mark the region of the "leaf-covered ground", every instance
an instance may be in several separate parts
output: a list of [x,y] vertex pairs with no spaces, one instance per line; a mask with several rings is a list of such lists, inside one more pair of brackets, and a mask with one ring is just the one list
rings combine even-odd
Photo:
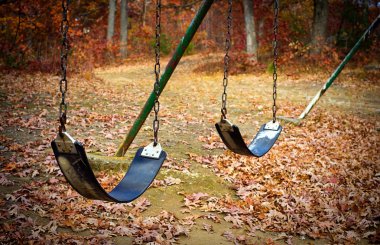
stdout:
[[[380,134],[380,91],[379,72],[348,68],[322,99],[307,119],[298,126],[283,123],[284,130],[274,148],[265,156],[259,159],[235,155],[225,149],[214,129],[214,124],[220,117],[221,73],[199,73],[199,67],[222,56],[194,56],[184,58],[162,95],[160,141],[169,156],[156,181],[142,197],[130,204],[116,204],[83,199],[65,181],[56,163],[49,144],[56,134],[59,98],[58,77],[39,74],[8,73],[0,75],[0,243],[67,243],[168,244],[172,243],[189,244],[273,244],[380,243],[380,237]],[[148,119],[125,157],[121,158],[112,157],[140,110],[153,87],[153,72],[151,62],[97,70],[94,76],[86,74],[70,76],[69,93],[69,133],[85,144],[99,180],[105,188],[110,189],[122,178],[136,149],[152,140],[152,116]],[[261,125],[271,119],[271,76],[264,73],[236,75],[231,77],[228,97],[229,119],[239,125],[248,142]],[[330,71],[298,74],[283,69],[279,78],[279,115],[297,116],[329,75]]]

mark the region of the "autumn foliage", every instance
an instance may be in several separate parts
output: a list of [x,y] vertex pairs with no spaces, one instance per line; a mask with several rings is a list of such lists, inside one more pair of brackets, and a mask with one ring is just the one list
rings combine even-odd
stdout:
[[[380,142],[377,108],[378,72],[369,72],[352,75],[352,70],[337,81],[336,88],[329,91],[305,121],[299,126],[282,123],[284,129],[278,141],[268,154],[258,159],[234,154],[227,150],[213,127],[220,117],[220,95],[222,91],[222,72],[212,75],[202,76],[192,70],[199,64],[208,62],[207,57],[196,55],[184,58],[183,69],[179,69],[161,98],[160,117],[161,121],[160,140],[169,155],[152,187],[141,197],[132,203],[120,204],[89,200],[82,197],[68,184],[58,166],[49,145],[56,133],[60,96],[56,81],[59,77],[39,73],[21,76],[15,72],[1,75],[0,92],[0,103],[5,109],[0,111],[0,195],[0,242],[6,244],[15,241],[22,243],[25,239],[37,243],[82,243],[97,244],[111,242],[142,244],[181,244],[205,234],[212,242],[223,241],[238,244],[279,244],[284,241],[289,244],[321,242],[354,244],[360,241],[379,242],[380,194],[379,142]],[[109,191],[124,176],[130,157],[114,160],[113,156],[118,145],[133,123],[152,88],[153,76],[145,62],[123,67],[97,69],[96,78],[88,79],[71,75],[68,100],[70,104],[68,127],[70,133],[84,144],[99,181]],[[250,140],[256,130],[271,117],[271,76],[248,75],[231,76],[229,88],[229,117],[238,124],[246,140]],[[320,78],[329,74],[303,75],[299,78],[281,73],[279,79],[279,115],[299,115],[307,102],[300,90],[312,95],[322,82]],[[128,151],[129,157],[141,146],[152,141],[151,117],[146,122]]]
[[[336,64],[341,57],[348,51],[379,11],[376,7],[369,8],[354,1],[330,1],[327,42],[320,55],[310,55],[310,32],[313,15],[313,0],[299,2],[289,1],[281,1],[280,24],[280,44],[281,58],[285,64],[308,62],[312,65],[319,64],[327,67]],[[60,39],[61,1],[56,0],[50,1],[44,0],[28,1],[4,1],[0,6],[0,45],[1,51],[0,56],[2,68],[17,68],[55,72],[58,70]],[[116,12],[115,30],[114,41],[110,44],[106,40],[108,0],[98,1],[72,1],[70,8],[70,37],[71,51],[70,64],[77,69],[86,70],[102,65],[120,63],[119,46],[120,24],[118,20],[121,11]],[[145,0],[128,1],[128,55],[130,60],[142,59],[151,55],[153,51],[154,29],[154,4],[150,2],[147,6],[145,16],[143,12]],[[176,0],[163,0],[163,28],[162,45],[164,54],[172,53],[195,13],[199,5],[200,0],[189,3]],[[226,9],[226,1],[216,1],[197,34],[187,53],[222,51],[224,46]],[[266,64],[271,56],[272,40],[273,5],[271,1],[260,0],[254,2],[254,9],[259,50],[260,61]],[[233,48],[239,55],[244,55],[245,43],[244,15],[241,1],[236,1],[233,13],[234,20],[233,27]],[[378,53],[379,47],[378,42],[375,38],[367,43],[365,48]],[[369,62],[373,59],[364,54],[355,62]],[[245,64],[242,71],[256,65]],[[245,57],[241,56],[240,60],[244,63]]]

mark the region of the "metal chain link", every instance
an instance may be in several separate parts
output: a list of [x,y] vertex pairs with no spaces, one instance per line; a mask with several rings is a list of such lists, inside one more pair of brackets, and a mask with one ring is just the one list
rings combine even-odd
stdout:
[[222,107],[221,109],[222,119],[226,119],[227,111],[227,90],[229,74],[229,62],[230,60],[229,51],[231,47],[231,37],[232,17],[232,0],[228,0],[228,7],[227,28],[227,34],[225,43],[225,47],[224,68],[224,73],[223,84],[224,90],[222,96]]
[[277,110],[276,100],[277,98],[277,70],[278,50],[278,43],[277,39],[278,31],[278,24],[279,4],[279,0],[275,0],[274,3],[274,17],[273,32],[274,36],[273,45],[273,53],[274,57],[273,64],[273,110],[273,122],[276,122],[277,118],[276,116]]
[[66,79],[67,72],[67,68],[69,48],[69,43],[67,35],[69,29],[68,12],[68,8],[71,0],[62,0],[62,11],[61,32],[62,36],[61,49],[60,59],[61,65],[60,63],[61,71],[61,78],[59,84],[61,95],[61,102],[59,108],[59,122],[60,120],[59,132],[61,133],[65,131],[65,126],[67,119],[67,104],[65,100],[66,99],[66,95],[68,84],[67,77]]
[[158,143],[158,134],[160,123],[158,117],[158,115],[160,108],[159,96],[160,92],[160,83],[159,85],[160,79],[160,44],[161,22],[161,0],[157,0],[156,3],[156,26],[155,31],[156,29],[155,38],[156,36],[155,55],[156,60],[155,67],[155,79],[154,90],[156,97],[154,103],[154,111],[155,115],[153,123],[154,137],[154,145],[155,147]]

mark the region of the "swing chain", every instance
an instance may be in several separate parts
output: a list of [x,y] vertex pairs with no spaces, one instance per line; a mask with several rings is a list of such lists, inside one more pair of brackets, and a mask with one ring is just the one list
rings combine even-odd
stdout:
[[279,6],[279,2],[280,1],[276,0],[274,2],[274,17],[273,32],[274,36],[273,47],[273,53],[274,57],[273,64],[273,122],[276,122],[277,118],[276,119],[277,107],[276,103],[277,95],[277,71],[278,51],[278,42],[277,38],[278,32],[278,22]]
[[227,111],[227,91],[229,72],[229,64],[230,60],[229,51],[231,47],[231,37],[232,17],[232,0],[228,0],[228,7],[227,28],[227,34],[225,42],[225,47],[224,68],[224,73],[223,84],[224,90],[222,96],[222,107],[221,109],[222,119],[226,119]]
[[62,0],[62,15],[61,28],[60,26],[62,36],[61,49],[60,59],[61,77],[59,84],[61,95],[61,102],[59,108],[59,122],[60,120],[59,132],[61,133],[65,131],[65,125],[67,121],[67,104],[65,100],[66,99],[66,95],[68,84],[67,77],[66,79],[67,71],[67,67],[68,61],[67,61],[69,50],[69,43],[67,35],[69,29],[68,12],[68,8],[71,0]]
[[155,115],[153,123],[154,137],[154,145],[155,147],[158,143],[158,138],[159,122],[158,115],[160,108],[159,96],[160,94],[160,68],[161,70],[160,63],[160,44],[161,22],[161,0],[157,0],[156,3],[156,26],[155,31],[156,31],[155,35],[156,39],[155,48],[155,56],[156,60],[155,69],[155,79],[154,90],[156,97],[154,103],[154,109]]

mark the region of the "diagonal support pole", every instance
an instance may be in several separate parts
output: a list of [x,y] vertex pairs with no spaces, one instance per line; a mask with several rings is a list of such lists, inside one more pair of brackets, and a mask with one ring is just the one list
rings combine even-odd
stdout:
[[[196,15],[189,26],[183,38],[182,38],[166,68],[160,79],[160,89],[159,93],[161,94],[170,78],[175,70],[182,57],[195,34],[214,1],[215,0],[203,0],[201,6]],[[138,117],[135,121],[127,136],[124,138],[123,143],[119,147],[116,156],[120,157],[124,155],[133,141],[147,118],[153,107],[156,95],[155,95],[154,90],[150,95],[144,106],[141,111]]]
[[333,83],[339,75],[345,66],[348,62],[356,53],[360,47],[363,42],[367,40],[369,36],[376,28],[380,23],[380,14],[372,23],[359,39],[354,46],[339,65],[326,82],[310,102],[308,105],[298,118],[279,117],[279,119],[290,122],[294,124],[299,124],[309,113],[322,96],[328,89]]

